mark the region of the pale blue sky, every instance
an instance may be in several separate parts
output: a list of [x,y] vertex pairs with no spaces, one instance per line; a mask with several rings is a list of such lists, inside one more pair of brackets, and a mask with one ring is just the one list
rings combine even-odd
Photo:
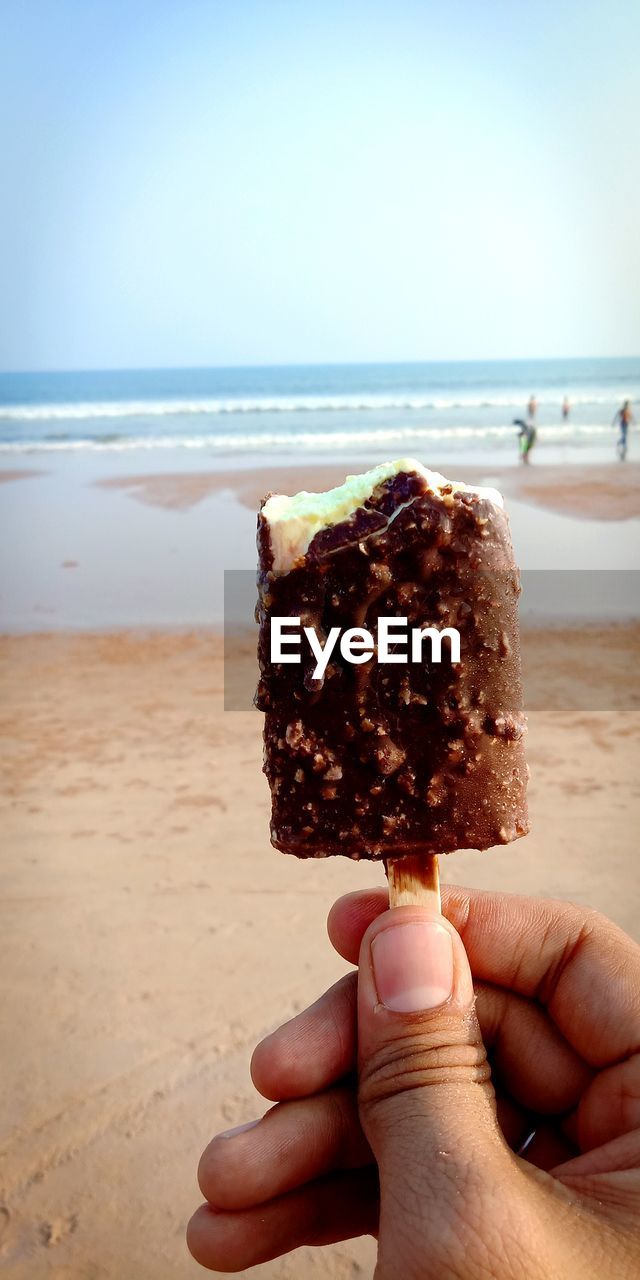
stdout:
[[11,369],[631,354],[640,353],[640,163],[638,158],[640,10],[636,0],[539,0],[533,5],[510,0],[19,0],[0,0],[0,367]]

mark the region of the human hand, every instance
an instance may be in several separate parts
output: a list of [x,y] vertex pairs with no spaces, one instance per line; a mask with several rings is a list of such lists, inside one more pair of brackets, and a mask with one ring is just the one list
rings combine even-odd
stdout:
[[[561,903],[471,891],[452,886],[443,891],[445,919],[410,906],[388,911],[384,891],[351,894],[336,903],[329,917],[329,937],[342,956],[360,966],[256,1048],[252,1076],[262,1095],[279,1103],[252,1128],[211,1141],[200,1162],[199,1183],[207,1201],[190,1222],[187,1242],[197,1260],[214,1270],[237,1271],[296,1248],[369,1233],[379,1235],[377,1280],[464,1278],[584,1280],[631,1280],[640,1265],[640,950],[622,931],[594,912]],[[535,1134],[521,1155],[515,1154],[533,1129]]]

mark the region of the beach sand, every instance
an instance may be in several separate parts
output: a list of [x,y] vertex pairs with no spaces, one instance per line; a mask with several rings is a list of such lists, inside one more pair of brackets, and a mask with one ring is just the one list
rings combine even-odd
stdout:
[[[346,969],[325,938],[325,914],[338,893],[383,882],[382,868],[335,859],[303,864],[275,852],[267,842],[268,792],[261,770],[261,718],[255,711],[222,712],[222,641],[213,630],[10,635],[0,639],[2,734],[5,777],[0,807],[3,842],[0,945],[4,1056],[0,1088],[0,1263],[10,1280],[174,1280],[202,1275],[185,1250],[183,1228],[200,1199],[194,1175],[202,1147],[215,1132],[253,1118],[268,1108],[249,1084],[248,1063],[255,1040],[306,1004]],[[640,814],[639,752],[640,700],[629,688],[638,665],[639,627],[619,626],[528,632],[525,641],[530,730],[532,833],[515,845],[485,854],[462,852],[443,860],[443,878],[459,883],[560,897],[596,906],[633,933],[640,919],[635,832]],[[299,1253],[246,1273],[281,1280],[371,1276],[375,1251],[368,1240]],[[572,478],[594,517],[595,487]],[[244,501],[251,504],[260,480],[245,478]],[[67,557],[83,562],[83,550],[70,543]]]

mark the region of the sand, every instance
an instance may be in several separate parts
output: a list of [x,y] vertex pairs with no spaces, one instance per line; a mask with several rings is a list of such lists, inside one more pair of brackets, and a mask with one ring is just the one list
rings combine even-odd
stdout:
[[[337,893],[383,880],[380,869],[338,859],[304,865],[275,853],[267,843],[267,789],[260,772],[260,717],[252,712],[221,713],[221,643],[213,634],[131,635],[13,638],[2,641],[2,732],[7,771],[0,817],[3,832],[1,987],[6,1042],[2,1080],[0,1257],[13,1280],[115,1278],[127,1280],[178,1280],[195,1274],[183,1244],[183,1227],[198,1198],[194,1175],[199,1151],[214,1132],[254,1117],[266,1107],[249,1086],[248,1062],[255,1039],[310,1000],[345,969],[325,940],[324,919]],[[592,711],[574,674],[574,710],[533,710],[529,744],[533,833],[517,845],[485,855],[461,853],[445,860],[444,876],[458,882],[566,897],[598,906],[632,932],[640,919],[633,833],[640,813],[637,763],[640,713],[626,710],[626,671],[637,660],[638,630],[620,628],[607,691],[610,710]],[[256,1277],[342,1277],[372,1274],[370,1241],[304,1253],[257,1269]],[[554,701],[577,646],[586,681],[608,637],[593,630],[589,638],[536,635],[538,701],[544,703],[545,670]]]
[[[223,712],[222,642],[217,633],[200,628],[179,633],[159,630],[17,635],[0,638],[0,727],[3,759],[0,960],[3,1060],[0,1082],[0,1263],[10,1280],[182,1280],[201,1274],[184,1247],[184,1225],[199,1200],[194,1173],[200,1152],[213,1133],[259,1115],[267,1107],[250,1086],[247,1063],[256,1040],[309,1001],[345,970],[326,940],[324,918],[337,893],[383,881],[382,869],[338,859],[301,864],[271,850],[267,834],[268,794],[261,772],[260,716],[254,711]],[[573,899],[602,909],[630,932],[637,932],[640,913],[635,835],[640,814],[638,661],[640,628],[630,625],[540,629],[525,636],[530,735],[532,833],[514,846],[481,855],[464,851],[444,861],[443,876],[456,882]],[[288,1280],[371,1276],[375,1251],[371,1240],[297,1254],[253,1270],[251,1276]],[[87,551],[71,538],[57,557],[81,564],[59,572],[63,584],[87,572]],[[264,478],[243,476],[240,496],[250,504]],[[121,496],[133,509],[144,486],[137,482]],[[188,505],[162,515],[162,520],[192,520]],[[564,491],[587,491],[575,475]],[[589,476],[589,515],[598,505]],[[620,468],[629,492],[631,468]]]

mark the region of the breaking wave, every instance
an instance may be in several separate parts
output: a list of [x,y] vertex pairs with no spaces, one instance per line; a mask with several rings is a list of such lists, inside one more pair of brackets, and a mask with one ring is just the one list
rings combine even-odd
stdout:
[[[514,428],[503,424],[483,426],[389,426],[368,429],[361,426],[329,431],[269,431],[204,433],[187,435],[129,435],[113,433],[76,436],[57,434],[43,438],[0,441],[0,454],[13,454],[74,451],[112,452],[138,450],[207,450],[218,453],[259,453],[277,450],[303,450],[320,452],[333,450],[366,449],[371,446],[392,444],[400,446],[421,443],[478,441],[503,442],[513,449]],[[560,443],[587,443],[601,437],[611,438],[611,426],[605,423],[585,425],[552,425],[543,427],[544,441]]]
[[[419,412],[459,410],[498,409],[510,412],[523,411],[522,396],[515,392],[487,397],[459,396],[454,398],[413,395],[389,396],[385,395],[295,396],[274,397],[104,401],[36,404],[0,404],[0,420],[23,422],[70,421],[88,421],[96,419],[157,418],[172,416],[215,416],[224,415],[353,412],[382,411]],[[625,398],[626,392],[608,392],[602,395],[590,394],[572,396],[572,407],[607,405]],[[541,395],[539,401],[540,406],[560,407],[562,400],[561,396]]]

